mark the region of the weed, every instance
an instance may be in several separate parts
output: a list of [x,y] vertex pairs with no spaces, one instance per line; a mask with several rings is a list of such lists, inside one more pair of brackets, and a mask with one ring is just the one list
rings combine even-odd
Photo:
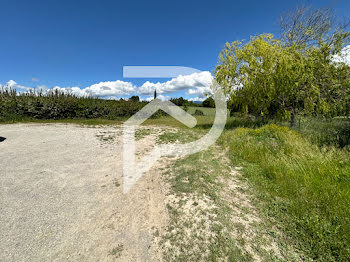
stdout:
[[118,258],[120,257],[122,252],[123,252],[124,248],[123,244],[118,244],[118,246],[112,249],[109,253],[109,255],[113,256],[114,258]]
[[138,140],[139,140],[145,137],[150,135],[151,133],[151,129],[147,128],[143,128],[141,129],[137,129],[135,132],[135,139]]

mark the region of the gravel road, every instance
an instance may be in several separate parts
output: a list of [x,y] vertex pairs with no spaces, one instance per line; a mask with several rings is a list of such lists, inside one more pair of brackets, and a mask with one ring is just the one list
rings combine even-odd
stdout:
[[[122,194],[122,148],[120,127],[86,127],[69,124],[12,124],[10,125],[0,125],[0,136],[5,138],[0,145],[0,261],[157,261],[161,260],[161,252],[154,243],[154,232],[165,226],[167,222],[166,208],[164,202],[164,188],[157,169],[153,169],[137,183],[128,194]],[[139,141],[137,150],[141,155],[153,146],[154,138],[150,136]]]

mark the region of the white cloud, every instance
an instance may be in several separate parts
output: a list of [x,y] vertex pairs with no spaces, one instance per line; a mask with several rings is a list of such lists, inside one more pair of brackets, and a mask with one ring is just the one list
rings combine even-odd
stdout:
[[135,92],[136,88],[132,83],[118,80],[114,81],[111,81],[101,82],[82,89],[78,87],[61,87],[57,86],[53,88],[61,91],[66,92],[72,93],[78,96],[94,96],[101,97],[114,96],[129,95]]
[[32,80],[31,81],[35,82],[39,82],[41,80],[39,79],[34,77],[30,79]]
[[121,80],[115,80],[117,81],[113,81],[101,82],[97,84],[91,85],[91,86],[84,89],[82,89],[86,91],[85,92],[89,93],[95,96],[113,96],[128,95],[134,93],[136,89],[136,86],[129,82],[119,81]]
[[350,66],[350,45],[349,45],[345,47],[344,47],[340,53],[339,55],[334,55],[333,57],[333,61],[336,62],[340,62],[340,63],[342,62]]
[[190,75],[183,76],[181,75],[166,82],[160,83],[161,82],[153,83],[148,81],[138,88],[137,93],[144,95],[149,95],[153,94],[154,90],[156,89],[158,93],[163,94],[167,94],[183,90],[189,89],[188,94],[192,95],[192,94],[204,96],[204,93],[210,92],[210,86],[213,78],[210,72],[205,71],[198,73],[194,73]]
[[[195,101],[203,99],[207,93],[211,93],[210,86],[213,78],[210,72],[206,71],[198,73],[194,73],[190,75],[183,76],[181,75],[168,81],[155,83],[147,81],[139,87],[135,86],[130,82],[125,82],[120,80],[100,82],[84,88],[76,87],[78,86],[68,87],[64,87],[56,86],[50,89],[54,90],[58,90],[69,93],[72,93],[78,96],[92,96],[108,98],[109,97],[117,97],[131,95],[140,95],[151,96],[147,99],[153,99],[153,94],[155,89],[157,90],[158,98],[162,100],[169,100],[170,96],[164,95],[184,90],[187,90],[186,94],[197,96]],[[32,89],[34,88],[19,85],[15,81],[11,80],[6,83],[5,87],[10,87],[15,89],[26,90]],[[46,91],[50,90],[46,85],[38,85],[38,86],[33,89],[39,90]]]
[[[157,99],[159,99],[163,101],[167,101],[171,99],[173,97],[161,95],[157,95]],[[142,100],[146,101],[152,101],[154,98],[154,96],[149,96],[151,97],[146,97],[146,98]]]
[[10,80],[2,87],[7,88],[15,89],[19,90],[17,89],[27,90],[31,89],[31,88],[24,86],[20,85],[16,82],[14,80]]
[[199,101],[203,101],[207,98],[205,97],[196,97],[188,99],[190,101],[195,101],[193,102]]

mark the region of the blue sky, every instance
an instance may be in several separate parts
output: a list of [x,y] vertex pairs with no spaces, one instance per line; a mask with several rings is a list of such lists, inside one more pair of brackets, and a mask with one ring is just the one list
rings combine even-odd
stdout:
[[[328,1],[231,1],[104,1],[54,1],[14,1],[0,0],[0,62],[0,82],[3,86],[10,80],[16,82],[16,87],[31,87],[42,86],[46,88],[57,86],[64,88],[74,87],[83,89],[92,86],[89,90],[94,90],[104,86],[104,82],[116,95],[125,97],[138,92],[137,90],[145,81],[149,80],[151,84],[160,81],[169,81],[170,85],[206,81],[208,74],[194,76],[195,80],[191,79],[174,80],[164,79],[123,79],[122,70],[123,65],[170,65],[194,67],[200,70],[211,72],[217,62],[218,54],[227,41],[247,39],[252,35],[263,33],[273,33],[278,35],[278,18],[281,13],[302,3],[311,4],[316,7],[325,6],[333,6],[339,17],[350,17],[350,0]],[[189,96],[187,91],[175,88],[176,92],[164,93],[164,96]]]

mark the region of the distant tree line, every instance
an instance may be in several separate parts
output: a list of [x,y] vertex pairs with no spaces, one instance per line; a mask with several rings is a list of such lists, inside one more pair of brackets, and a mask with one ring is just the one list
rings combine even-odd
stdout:
[[176,105],[179,106],[188,106],[186,107],[193,106],[200,106],[202,105],[193,101],[191,101],[182,97],[178,97],[180,98],[171,98],[170,101]]

